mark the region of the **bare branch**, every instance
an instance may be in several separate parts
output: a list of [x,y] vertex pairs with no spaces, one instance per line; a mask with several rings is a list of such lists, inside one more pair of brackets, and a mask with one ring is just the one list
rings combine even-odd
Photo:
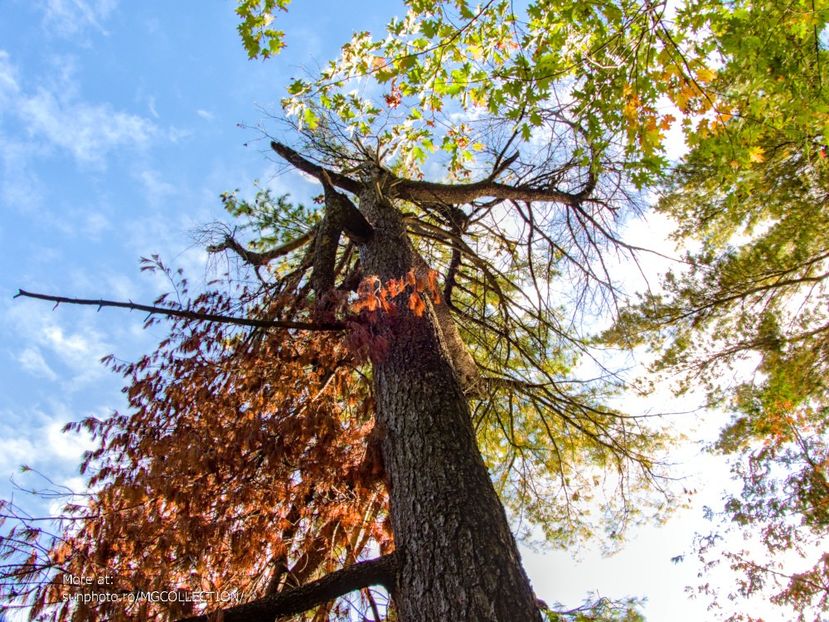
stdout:
[[[417,202],[422,201],[436,201],[454,204],[468,203],[484,197],[518,201],[548,201],[573,206],[589,197],[595,186],[595,177],[591,174],[583,189],[576,193],[570,193],[548,187],[516,186],[501,183],[488,179],[468,184],[450,184],[402,179],[387,171],[383,171],[387,197]],[[291,148],[272,140],[271,145],[274,151],[295,167],[321,180],[327,175],[333,185],[357,194],[364,185],[346,176],[326,169],[308,160]]]
[[314,250],[312,280],[313,288],[319,299],[333,289],[337,270],[335,264],[341,233],[345,233],[350,240],[357,244],[365,244],[373,234],[373,229],[365,217],[347,196],[335,190],[328,172],[322,169],[320,180],[324,189],[325,208],[323,218],[319,225]]
[[323,168],[321,175],[321,180],[324,189],[326,209],[332,213],[341,226],[344,233],[356,244],[364,244],[370,239],[373,233],[373,228],[365,217],[347,196],[335,190],[328,172]]
[[305,330],[328,331],[342,330],[346,328],[346,324],[339,322],[314,323],[274,320],[261,320],[200,312],[189,309],[178,309],[120,301],[85,299],[73,298],[28,292],[21,289],[13,298],[24,297],[54,302],[56,307],[62,303],[87,306],[125,308],[125,309],[142,311],[152,315],[161,315],[169,317],[179,317],[197,320],[262,328],[281,328]]
[[235,252],[246,262],[256,267],[264,265],[301,247],[313,238],[316,228],[313,228],[302,235],[276,248],[263,252],[258,252],[252,251],[244,247],[230,235],[226,235],[224,239],[221,243],[208,246],[206,250],[211,253],[217,253],[226,250],[231,250]]
[[331,183],[336,186],[358,195],[363,188],[361,183],[346,176],[324,168],[306,159],[297,152],[289,147],[275,141],[271,141],[271,146],[274,151],[290,164],[296,168],[315,177],[321,181],[327,175]]

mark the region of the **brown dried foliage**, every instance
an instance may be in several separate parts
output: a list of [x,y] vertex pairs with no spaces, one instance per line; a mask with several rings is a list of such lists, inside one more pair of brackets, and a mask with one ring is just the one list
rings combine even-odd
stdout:
[[[92,491],[87,505],[67,505],[59,535],[47,543],[48,533],[21,523],[2,536],[2,553],[13,562],[5,567],[4,597],[23,596],[32,605],[31,616],[62,620],[161,620],[196,613],[206,607],[191,602],[153,603],[146,599],[88,604],[63,598],[86,591],[127,594],[140,591],[233,592],[242,602],[301,584],[362,558],[369,550],[387,552],[393,548],[382,466],[370,462],[377,453],[366,443],[374,424],[371,388],[340,334],[279,329],[246,331],[189,319],[175,319],[169,335],[152,354],[127,365],[108,356],[106,363],[124,377],[130,414],[116,413],[105,421],[89,418],[66,428],[90,431],[100,445],[82,464]],[[287,311],[296,316],[298,300],[283,294],[258,307],[248,306],[247,313],[274,319]],[[216,292],[195,298],[192,307],[222,314],[235,310],[239,298]],[[112,577],[112,585],[81,588],[64,585],[64,577]],[[326,620],[330,611],[325,606],[307,619]],[[215,610],[233,603],[209,602],[205,610]],[[32,555],[22,563],[20,554],[31,548]]]

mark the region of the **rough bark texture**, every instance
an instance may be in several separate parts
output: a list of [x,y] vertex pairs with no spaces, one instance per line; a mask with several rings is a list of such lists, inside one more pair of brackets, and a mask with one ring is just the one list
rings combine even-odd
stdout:
[[312,275],[311,279],[313,288],[319,299],[326,293],[334,289],[335,277],[335,260],[342,229],[341,224],[335,214],[327,209],[321,221],[316,235]]
[[[400,622],[537,622],[541,620],[529,582],[521,565],[515,541],[476,444],[468,406],[441,335],[433,307],[427,303],[427,312],[418,318],[403,304],[391,320],[388,354],[373,367],[379,423],[384,428],[383,457],[391,488],[391,512],[398,557],[398,569],[394,594]],[[361,262],[365,273],[379,276],[383,280],[400,277],[415,266],[415,258],[399,212],[370,185],[360,196],[360,208],[375,230],[372,239],[361,247]]]
[[[436,319],[440,328],[441,336],[449,354],[453,366],[464,394],[468,397],[480,396],[482,388],[481,374],[478,367],[461,337],[448,305],[443,301],[433,305]],[[429,271],[429,267],[421,256],[414,253],[414,263],[416,272],[424,276]]]

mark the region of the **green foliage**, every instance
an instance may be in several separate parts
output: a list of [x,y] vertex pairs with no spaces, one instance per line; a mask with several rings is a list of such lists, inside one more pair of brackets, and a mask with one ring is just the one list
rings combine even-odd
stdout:
[[[684,388],[704,385],[712,405],[725,405],[734,413],[714,449],[732,456],[734,475],[744,484],[740,495],[726,500],[723,516],[737,527],[759,534],[769,558],[764,560],[749,552],[724,552],[733,567],[745,577],[736,594],[744,597],[769,590],[775,603],[798,609],[799,621],[827,606],[823,561],[803,573],[793,573],[776,558],[781,551],[801,551],[806,565],[816,562],[812,549],[829,535],[826,510],[829,505],[827,423],[829,360],[829,201],[829,169],[826,162],[827,120],[827,52],[822,38],[829,16],[827,2],[738,2],[732,5],[703,1],[690,3],[679,17],[703,35],[700,50],[723,60],[711,87],[713,105],[709,114],[686,122],[690,153],[676,169],[671,187],[657,208],[677,222],[676,240],[696,245],[683,268],[667,275],[661,293],[646,295],[606,337],[616,341],[648,339],[662,354],[657,369],[686,371]],[[723,382],[723,378],[738,377],[736,383]],[[749,370],[740,377],[733,370]]]
[[[639,187],[655,181],[667,162],[662,155],[665,135],[675,117],[659,111],[660,98],[669,98],[685,112],[705,112],[711,105],[702,88],[715,75],[705,62],[705,51],[687,43],[682,25],[664,19],[665,5],[629,1],[569,2],[536,1],[529,4],[524,15],[514,14],[512,2],[492,0],[476,7],[463,0],[408,1],[406,16],[389,22],[385,38],[358,31],[342,49],[341,57],[331,62],[315,80],[294,80],[283,103],[287,113],[312,130],[324,115],[330,115],[361,137],[375,139],[394,155],[400,171],[417,176],[430,155],[444,152],[449,172],[459,178],[469,177],[486,153],[482,136],[471,123],[457,120],[456,112],[475,119],[497,119],[500,129],[525,141],[544,136],[551,119],[577,126],[594,154],[576,148],[571,156],[597,169],[611,165],[624,170]],[[353,88],[366,80],[374,82],[382,92],[380,96],[354,95]]]
[[284,46],[284,32],[270,27],[274,19],[274,11],[278,9],[283,11],[287,10],[290,0],[240,0],[237,5],[236,12],[240,19],[238,30],[248,57],[252,59],[259,57],[266,59],[273,55],[278,54]]
[[242,228],[250,231],[252,237],[251,246],[256,250],[265,250],[285,243],[303,234],[319,220],[318,211],[308,209],[304,205],[291,203],[287,194],[274,197],[272,192],[267,189],[258,190],[252,202],[238,198],[238,189],[233,192],[226,192],[221,195],[223,205],[230,215],[243,221]]
[[594,601],[587,600],[580,607],[567,611],[558,608],[542,610],[545,622],[644,622],[646,618],[639,612],[642,602],[636,599],[627,599],[616,601],[605,598],[600,598]]

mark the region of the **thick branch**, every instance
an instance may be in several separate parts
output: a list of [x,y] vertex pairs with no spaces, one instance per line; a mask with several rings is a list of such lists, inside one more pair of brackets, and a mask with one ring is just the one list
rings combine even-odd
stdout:
[[363,187],[361,183],[346,176],[326,169],[311,162],[289,147],[275,141],[271,141],[271,147],[276,153],[294,167],[322,181],[324,172],[326,173],[332,184],[355,194],[359,194]]
[[577,193],[570,193],[550,188],[511,185],[489,180],[484,180],[468,184],[448,184],[424,181],[404,180],[395,177],[390,183],[395,197],[411,201],[441,201],[458,204],[471,202],[484,197],[490,197],[502,200],[531,201],[546,201],[574,205],[587,198],[592,191],[592,184],[587,184],[583,190]]
[[323,218],[319,225],[314,251],[312,285],[319,299],[334,288],[336,256],[340,238],[343,231],[354,244],[365,244],[371,237],[373,233],[372,227],[363,215],[347,196],[336,191],[327,172],[323,170],[320,179],[324,189],[325,210]]
[[374,229],[365,217],[347,196],[336,191],[327,172],[323,169],[321,180],[324,190],[326,209],[336,216],[336,220],[350,240],[356,244],[365,244],[371,237]]
[[443,294],[444,299],[447,305],[451,304],[453,290],[456,283],[457,272],[461,265],[461,251],[457,248],[452,248],[452,254],[445,278]]
[[[436,319],[453,367],[464,393],[469,397],[480,397],[480,374],[477,364],[471,355],[459,332],[446,301],[439,301],[433,304]],[[430,269],[426,262],[419,253],[414,252],[414,266],[416,271],[424,277],[429,273]]]
[[312,287],[319,300],[334,288],[336,255],[342,230],[335,213],[329,207],[326,202],[325,214],[320,222],[315,241],[311,279]]
[[[273,622],[278,618],[298,614],[350,592],[374,585],[384,585],[389,589],[393,584],[397,565],[395,553],[391,553],[376,559],[359,563],[329,574],[322,578],[306,585],[224,610],[221,619],[225,622]],[[209,615],[202,615],[179,620],[178,622],[207,622],[211,619]]]
[[[483,197],[490,197],[502,200],[525,201],[546,201],[574,205],[589,197],[595,186],[595,176],[591,174],[584,188],[576,193],[570,193],[547,187],[515,186],[488,179],[468,184],[449,184],[403,179],[395,176],[388,171],[384,171],[385,192],[389,198],[397,198],[416,202],[425,201],[437,201],[456,204],[468,203]],[[272,140],[271,145],[274,151],[295,167],[321,180],[327,175],[333,185],[357,194],[363,186],[360,182],[322,167],[308,160],[291,148]]]
[[315,323],[275,320],[261,320],[206,313],[185,309],[177,309],[120,301],[83,299],[35,293],[19,290],[15,297],[26,297],[54,302],[56,306],[62,303],[87,306],[125,308],[125,309],[142,311],[152,315],[160,315],[244,326],[263,328],[281,328],[324,331],[342,330],[346,328],[345,324],[339,322]]

